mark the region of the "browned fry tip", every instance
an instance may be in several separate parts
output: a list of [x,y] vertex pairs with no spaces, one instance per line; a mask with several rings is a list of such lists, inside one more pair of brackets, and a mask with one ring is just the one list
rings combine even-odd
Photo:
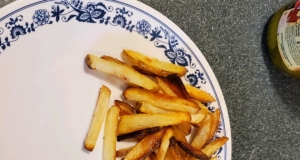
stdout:
[[200,160],[209,160],[209,157],[200,150],[196,148],[185,142],[180,141],[175,139],[175,137],[170,138],[173,140],[171,141],[175,141],[185,152],[194,157],[199,159]]

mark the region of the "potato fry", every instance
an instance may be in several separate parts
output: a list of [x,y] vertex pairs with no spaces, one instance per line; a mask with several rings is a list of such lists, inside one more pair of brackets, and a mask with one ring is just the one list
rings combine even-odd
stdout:
[[[184,85],[181,80],[176,74],[173,74],[166,77],[166,83],[161,79],[158,77],[156,77],[156,81],[162,91],[167,95],[176,97],[180,97],[185,99],[189,99],[189,96],[186,90]],[[183,123],[178,125],[181,130],[185,135],[189,135],[191,132],[191,125],[188,123]],[[194,118],[192,119],[199,121],[199,116],[197,117],[193,116]],[[179,95],[181,96],[178,96]]]
[[195,101],[193,102],[197,103],[201,110],[205,111],[206,115],[208,113],[211,113],[204,104],[202,104],[199,100],[193,99],[190,100]]
[[185,99],[190,99],[190,97],[181,79],[178,75],[174,74],[173,74],[166,76],[166,83],[174,92],[178,97]]
[[[119,78],[127,83],[130,86],[122,92],[125,99],[137,103],[134,107],[123,101],[115,100],[115,104],[108,110],[108,105],[110,97],[110,90],[104,86],[101,88],[90,127],[84,142],[84,147],[88,150],[92,151],[95,147],[98,136],[103,122],[106,116],[104,131],[103,152],[103,159],[108,160],[114,160],[118,157],[128,160],[138,159],[151,160],[215,160],[218,158],[212,156],[215,152],[227,142],[229,138],[225,137],[214,139],[215,134],[218,130],[221,114],[219,108],[212,112],[206,107],[204,103],[211,103],[217,100],[207,92],[187,84],[183,84],[181,77],[188,73],[185,67],[162,61],[131,50],[123,50],[123,55],[130,61],[130,65],[115,58],[105,55],[98,57],[96,55],[88,54],[85,60],[87,66],[91,69],[106,73]],[[116,147],[117,141],[121,141],[132,137],[137,142],[134,146],[120,149],[116,151]],[[198,130],[190,145],[185,137],[191,133],[193,126]],[[155,78],[155,83],[152,78]]]
[[190,117],[189,113],[185,112],[175,112],[177,113],[163,114],[143,114],[129,115],[121,116],[120,119],[118,127],[118,135],[120,135],[148,128],[156,127],[161,126],[166,126],[179,124],[184,122],[188,122],[190,121]]
[[156,152],[152,152],[149,156],[151,160],[158,160],[157,157],[158,156],[154,153]]
[[157,77],[156,78],[156,82],[159,86],[160,88],[163,92],[164,93],[167,95],[171,96],[178,97],[174,92],[161,78]]
[[182,160],[180,153],[177,152],[175,148],[175,145],[170,145],[165,156],[165,160]]
[[216,132],[218,128],[217,128],[219,124],[220,114],[220,110],[219,108],[215,110],[214,113],[210,114],[212,115],[211,118],[212,121],[211,130],[206,142],[207,143],[208,143],[214,138],[215,132]]
[[97,140],[104,120],[108,110],[109,101],[110,101],[111,92],[107,87],[103,85],[100,90],[96,106],[94,111],[92,120],[90,126],[90,127],[84,142],[84,146],[87,150],[92,151],[96,145]]
[[133,146],[129,147],[128,147],[120,149],[116,151],[116,157],[124,157],[132,150]]
[[[178,125],[173,125],[172,127],[173,131],[173,134],[175,138],[179,140],[187,143],[187,140],[184,134],[180,129]],[[181,159],[184,159],[186,156],[187,155],[186,152],[177,145],[175,145],[175,149],[178,150],[179,150],[181,157]],[[175,140],[174,143],[176,144]]]
[[[143,113],[159,113],[163,114],[168,113],[174,113],[178,111],[174,111],[161,108],[151,105],[152,104],[142,102],[138,104],[139,108],[139,111]],[[198,127],[199,124],[200,126],[200,121],[201,123],[204,119],[207,113],[207,111],[202,109],[195,114],[189,114],[191,115],[191,119],[190,123]],[[189,123],[182,123],[184,124],[179,124],[181,129],[185,135],[186,135],[190,134],[191,130],[191,127]]]
[[177,140],[173,137],[172,138],[173,140],[174,138],[176,142],[185,152],[194,157],[201,160],[209,160],[209,157],[205,154],[199,149],[196,148],[185,142],[184,142]]
[[135,70],[142,74],[152,76],[157,76],[155,74],[149,71],[143,69],[136,66],[132,66]]
[[[207,114],[205,118],[201,123],[199,128],[191,144],[192,146],[197,148],[200,149],[204,146],[210,133],[212,124],[212,119],[210,114]],[[178,140],[180,140],[179,138]]]
[[193,117],[191,114],[191,122],[189,123],[185,122],[187,123],[184,123],[178,124],[179,129],[181,130],[183,134],[187,136],[188,135],[191,133],[192,127],[190,123],[192,123],[192,117]]
[[170,128],[167,128],[163,137],[159,148],[157,154],[157,160],[164,160],[165,158],[166,153],[169,146],[170,140],[170,139],[173,135],[173,131],[172,128],[168,127]]
[[203,103],[210,103],[215,101],[215,98],[208,93],[202,90],[192,86],[188,84],[185,84],[185,87],[187,91],[191,97],[198,100]]
[[[156,82],[160,87],[161,90],[167,95],[171,96],[178,97],[176,93],[171,89],[169,85],[164,82],[161,78],[157,77],[156,78]],[[181,123],[183,124],[179,124],[179,127],[185,135],[189,135],[191,132],[191,125],[188,123]],[[178,77],[180,81],[181,84],[177,84],[180,85],[183,87],[185,91],[187,96],[188,96],[187,91],[186,91],[182,82],[180,78],[176,75],[169,75],[168,77],[167,75],[167,80],[168,80],[170,84],[175,84],[170,82],[172,79],[170,78],[176,77]],[[197,120],[198,117],[194,117],[194,120]],[[175,88],[180,88],[175,86],[176,87],[172,86]],[[174,78],[176,79],[178,78]]]
[[181,98],[173,97],[164,94],[158,93],[154,93],[144,89],[138,88],[128,88],[123,92],[123,96],[128,100],[130,100],[140,102],[145,102],[156,106],[162,108],[177,111],[189,112],[189,113],[193,114],[197,113],[200,109],[198,105],[195,102]]
[[100,57],[102,58],[100,59],[103,59],[114,63],[122,65],[127,65],[125,66],[131,67],[131,66],[121,61],[116,58],[111,57],[111,56],[104,55]]
[[185,75],[187,71],[188,70],[184,67],[167,62],[161,61],[155,58],[149,57],[140,53],[134,51],[128,50],[123,50],[123,54],[128,58],[128,60],[136,66],[143,70],[146,70],[151,72],[159,76],[165,77],[171,74],[175,74],[174,73],[181,77]]
[[125,156],[124,160],[132,160],[136,159],[137,160],[146,158],[156,147],[158,147],[161,141],[164,131],[160,131],[160,132],[155,133],[147,136],[134,146],[130,152]]
[[160,131],[166,128],[164,127],[155,127],[151,128],[146,128],[146,129],[133,132],[125,134],[124,134],[117,136],[117,141],[120,141],[131,138],[135,138],[144,137],[150,134],[152,134]]
[[213,156],[215,157],[211,157],[210,160],[218,160],[217,156]]
[[169,110],[154,106],[148,103],[142,102],[140,103],[138,103],[139,109],[140,112],[145,113],[159,113],[163,114],[168,113],[175,113],[176,111]]
[[[200,124],[199,128],[191,144],[194,147],[198,149],[201,149],[206,143],[208,137],[210,133],[212,124],[211,115],[209,114],[207,114],[205,118]],[[195,160],[197,159],[189,155],[188,154],[185,160]],[[179,138],[178,140],[180,140]]]
[[224,136],[222,137],[221,137],[212,141],[212,142],[207,145],[200,150],[207,155],[209,157],[210,157],[221,147],[229,140],[229,138]]
[[120,116],[126,115],[137,114],[138,112],[139,111],[134,108],[129,104],[125,102],[117,100],[115,100],[115,105],[119,107],[120,111]]
[[121,79],[130,84],[133,84],[141,87],[151,91],[156,92],[159,90],[159,86],[153,81],[144,75],[141,74],[132,68],[127,65],[123,65],[119,63],[114,62],[103,59],[91,54],[88,54],[86,58],[86,63],[89,68],[103,72],[117,77]]
[[103,159],[108,160],[115,160],[116,158],[116,148],[117,132],[118,118],[120,110],[119,109],[117,106],[112,106],[108,111],[108,112],[105,124],[104,135],[103,154]]
[[205,110],[201,109],[198,113],[194,114],[191,114],[191,124],[193,124],[195,126],[199,126],[200,124],[205,118],[207,114],[207,112]]

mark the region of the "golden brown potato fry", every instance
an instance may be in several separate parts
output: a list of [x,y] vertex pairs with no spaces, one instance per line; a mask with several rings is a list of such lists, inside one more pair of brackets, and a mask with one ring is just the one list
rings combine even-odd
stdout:
[[169,146],[170,140],[170,139],[173,135],[173,131],[172,128],[168,127],[170,128],[167,128],[163,137],[159,148],[157,154],[157,160],[164,160],[165,158],[166,153]]
[[213,156],[215,157],[211,157],[210,160],[218,160],[217,156]]
[[169,110],[154,106],[148,103],[142,102],[140,103],[138,103],[139,109],[140,112],[145,113],[159,113],[163,114],[168,113],[175,113],[176,111]]
[[[171,96],[178,97],[176,93],[173,92],[173,91],[168,84],[166,84],[163,80],[158,77],[156,77],[156,81],[157,83],[160,87],[163,92],[167,95]],[[189,123],[181,123],[183,124],[179,124],[179,127],[185,135],[189,135],[191,132],[191,127]],[[152,111],[149,109],[156,109],[157,113],[166,113],[170,111],[168,110],[161,109],[158,107],[153,106],[155,107],[148,106],[150,107],[146,108],[141,108],[145,110],[148,109],[148,111]],[[198,120],[197,117],[194,116],[193,120]],[[149,105],[148,103],[146,106],[143,107],[145,107]],[[154,110],[153,111],[155,114]],[[145,113],[147,113],[146,111]],[[182,84],[183,86],[183,83]]]
[[177,140],[173,137],[171,138],[174,139],[179,146],[187,153],[192,156],[200,160],[209,160],[209,157],[201,151],[202,150],[196,148],[185,142],[184,142]]
[[207,114],[205,118],[201,123],[195,137],[194,138],[191,144],[192,146],[197,148],[200,149],[204,146],[206,142],[211,130],[212,122],[211,114]]
[[152,76],[157,76],[155,74],[149,71],[143,69],[136,66],[132,66],[135,70],[142,74]]
[[208,114],[205,110],[201,109],[198,113],[194,114],[191,114],[191,124],[192,124],[197,127],[199,126],[201,122],[205,119],[206,115]]
[[[141,102],[143,103],[138,103],[139,109],[140,112],[145,113],[159,113],[163,114],[168,113],[174,113],[178,111],[174,111],[161,108],[151,105],[152,104]],[[202,109],[195,114],[191,114],[191,119],[190,123],[198,127],[199,127],[200,123],[201,122],[203,121],[205,117],[208,112],[205,110]],[[184,124],[179,124],[180,128],[183,132],[186,135],[190,134],[191,130],[191,127],[189,123],[182,123]]]
[[103,85],[99,92],[99,94],[96,106],[94,111],[92,120],[90,126],[90,127],[84,142],[84,147],[88,150],[92,152],[96,144],[101,128],[107,112],[110,99],[111,92],[107,87]]
[[148,128],[156,127],[161,126],[166,126],[179,124],[184,122],[188,122],[190,121],[190,117],[189,113],[185,112],[175,112],[177,113],[163,114],[143,114],[129,115],[121,116],[120,119],[118,127],[118,135],[120,135]]
[[212,121],[211,130],[207,140],[206,143],[208,143],[213,139],[216,132],[218,128],[220,116],[220,110],[219,108],[215,110],[214,113],[210,114],[212,115],[211,118]]
[[198,105],[195,102],[188,100],[176,97],[174,97],[159,93],[154,93],[144,89],[138,88],[129,88],[123,92],[123,96],[128,100],[130,100],[140,102],[145,102],[156,106],[162,108],[177,111],[189,112],[189,113],[193,114],[197,113],[200,109]]
[[140,53],[134,51],[128,50],[123,50],[123,54],[127,57],[129,61],[142,70],[146,70],[155,74],[159,76],[165,77],[171,74],[175,74],[174,73],[181,77],[185,75],[187,71],[188,70],[184,67],[167,62],[161,61],[155,58],[149,57]]
[[221,137],[212,141],[212,142],[202,148],[201,151],[207,155],[209,157],[210,157],[221,147],[229,140],[229,138],[224,136],[222,137]]
[[158,160],[157,157],[157,156],[155,152],[152,152],[149,156],[151,160]]
[[[201,122],[198,130],[195,137],[194,138],[191,144],[194,147],[198,149],[201,149],[205,144],[210,133],[211,129],[212,122],[210,113],[206,115],[205,119]],[[189,155],[188,154],[185,160],[195,160],[197,159]]]
[[150,157],[146,157],[145,160],[151,160],[151,158]]
[[129,147],[128,147],[120,149],[116,151],[116,157],[124,157],[130,152],[133,147],[133,146]]
[[165,160],[182,160],[180,152],[177,152],[175,148],[175,145],[170,145],[165,156]]
[[108,111],[108,112],[105,124],[104,135],[103,154],[103,159],[108,160],[115,160],[116,158],[116,147],[117,133],[117,129],[119,113],[120,109],[116,106],[112,106]]
[[155,127],[151,128],[148,128],[141,130],[125,134],[124,134],[117,136],[117,141],[120,141],[131,138],[137,138],[141,137],[143,138],[148,135],[151,134],[158,132],[166,128],[164,127]]
[[[175,138],[179,140],[187,143],[187,140],[184,134],[180,129],[178,125],[174,125],[172,126],[173,132],[173,134]],[[187,155],[186,152],[177,145],[175,145],[175,149],[179,150],[181,157],[181,159],[184,159],[186,156]],[[174,143],[176,144],[175,140]]]
[[91,54],[88,54],[86,58],[86,63],[89,68],[103,72],[117,77],[121,79],[130,84],[144,88],[151,91],[156,92],[159,90],[159,86],[153,81],[144,75],[141,74],[129,66],[114,62],[103,59]]
[[117,64],[124,65],[131,67],[131,66],[121,61],[116,58],[111,57],[111,56],[104,55],[102,56],[101,57],[101,58],[108,61],[113,62]]
[[178,97],[185,99],[190,99],[190,97],[181,79],[178,75],[174,74],[173,74],[166,76],[166,83],[174,92]]
[[115,105],[119,107],[120,109],[120,116],[126,115],[137,114],[138,112],[139,111],[134,108],[129,104],[125,102],[117,100],[115,100]]
[[184,123],[178,124],[178,126],[184,135],[186,135],[186,136],[190,134],[192,129],[192,127],[190,123],[192,123],[192,117],[193,117],[191,114],[191,122],[189,123],[185,122],[187,123]]
[[134,146],[130,152],[125,156],[124,160],[137,160],[146,158],[152,151],[158,147],[161,141],[164,131],[160,131],[160,132],[155,133],[147,136]]
[[193,101],[196,103],[197,103],[201,110],[204,110],[206,114],[209,113],[211,113],[204,104],[200,102],[201,101],[194,99],[190,99]]
[[185,84],[185,87],[187,91],[191,97],[198,100],[203,103],[210,103],[215,101],[215,98],[208,93],[202,90],[192,86],[188,84]]
[[167,95],[171,96],[178,97],[174,92],[161,78],[157,77],[156,78],[156,82],[159,86],[160,88],[163,92],[164,93]]

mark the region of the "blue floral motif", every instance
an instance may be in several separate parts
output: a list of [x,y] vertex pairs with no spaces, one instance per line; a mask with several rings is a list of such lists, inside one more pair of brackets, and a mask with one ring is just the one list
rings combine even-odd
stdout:
[[33,18],[33,21],[40,26],[42,26],[48,23],[49,21],[50,16],[48,11],[44,9],[42,9],[35,11],[35,12],[32,18]]
[[103,9],[97,8],[96,9],[96,4],[92,3],[88,3],[86,7],[85,6],[85,11],[83,11],[76,9],[77,12],[78,10],[79,15],[75,18],[79,21],[82,22],[86,22],[95,23],[94,19],[99,19],[103,17],[106,13]]
[[223,126],[222,122],[220,122],[217,132],[217,133],[221,133],[222,129],[222,124]]
[[65,10],[64,9],[60,10],[60,8],[57,4],[57,7],[54,6],[52,7],[53,11],[51,11],[52,15],[51,17],[55,17],[57,23],[59,21],[60,17],[60,16]]
[[125,28],[126,24],[126,18],[125,17],[121,15],[118,15],[114,17],[112,22],[124,28]]
[[186,57],[189,57],[189,55],[187,55],[185,50],[183,48],[179,48],[179,49],[174,50],[176,51],[172,50],[166,50],[165,53],[168,58],[169,58],[172,63],[177,63],[179,65],[184,66],[188,66],[188,61]]
[[[102,2],[96,3],[98,4],[94,3],[88,2],[86,6],[82,6],[83,4],[83,2],[79,0],[71,0],[71,2],[70,2],[66,0],[62,0],[58,2],[56,2],[57,6],[58,7],[52,6],[53,11],[50,13],[52,13],[52,17],[56,17],[56,21],[58,22],[61,16],[63,21],[67,22],[76,17],[76,20],[80,22],[96,23],[97,20],[103,20],[103,17],[106,15],[107,11],[111,11],[112,9],[113,8],[107,7]],[[72,10],[67,13],[64,13],[65,10],[61,10],[59,9],[59,5],[64,5],[67,9],[72,8]],[[69,14],[74,11],[76,12],[76,14]],[[65,16],[69,15],[68,16],[68,17]]]
[[20,36],[21,35],[25,35],[26,33],[26,31],[24,27],[20,25],[16,25],[12,27],[10,32],[12,32],[10,34],[12,38],[13,39],[14,39]]
[[111,24],[114,25],[118,25],[122,27],[123,28],[124,28],[129,31],[132,32],[135,27],[135,25],[132,25],[132,21],[131,20],[127,22],[127,21],[126,17],[130,17],[134,14],[130,11],[127,11],[125,8],[125,7],[121,8],[117,8],[116,11],[117,15],[113,18],[113,20]]
[[193,73],[195,74],[189,74],[186,76],[186,80],[189,81],[192,86],[199,88],[201,88],[201,86],[197,86],[198,82],[198,79],[200,79],[201,83],[204,84],[206,83],[206,81],[204,77],[204,73],[202,71],[201,73],[199,69],[198,69]]
[[214,112],[216,108],[213,106],[210,105],[210,103],[207,107],[207,108],[210,112]]
[[[193,62],[192,64],[192,59],[191,55],[186,53],[186,51],[182,48],[178,48],[177,46],[179,45],[178,41],[175,36],[170,34],[169,31],[161,27],[160,26],[160,30],[158,27],[154,27],[156,28],[150,32],[152,33],[149,32],[151,37],[150,41],[155,41],[155,43],[154,43],[156,47],[165,49],[164,54],[165,52],[166,57],[169,58],[170,62],[177,64],[181,66],[190,66],[191,68],[195,68],[195,64]],[[164,33],[164,37],[160,34],[163,32]],[[147,38],[147,36],[144,37]],[[167,41],[167,42],[165,41],[166,39]]]
[[149,40],[152,41],[154,41],[156,39],[162,38],[161,34],[160,36],[161,30],[158,29],[158,27],[155,27],[154,31],[153,29],[152,32],[149,34],[153,37]]
[[196,86],[198,83],[198,77],[194,74],[190,74],[186,76],[187,80],[189,81],[192,86]]
[[[6,37],[5,37],[3,42],[0,36],[0,46],[2,50],[5,50],[6,48],[11,46],[11,43],[17,41],[21,35],[25,35],[28,33],[35,32],[35,29],[40,26],[42,26],[46,24],[50,24],[54,23],[48,18],[50,18],[49,13],[47,10],[41,9],[36,11],[35,11],[32,18],[34,20],[33,21],[30,25],[27,21],[25,24],[26,25],[17,24],[22,21],[23,21],[23,17],[22,15],[18,16],[15,18],[10,18],[9,21],[5,25],[6,28],[10,30],[10,37],[12,38]],[[0,27],[1,32],[2,30],[1,34],[4,32],[2,27],[1,29]]]
[[148,22],[143,19],[143,20],[137,22],[136,27],[137,32],[142,35],[145,36],[149,33],[151,29],[151,25],[148,23],[150,22]]
[[71,3],[72,5],[77,6],[79,5],[80,1],[78,0],[72,0]]
[[96,7],[95,3],[88,2],[88,4],[86,6],[86,10],[90,13],[92,13],[96,8]]

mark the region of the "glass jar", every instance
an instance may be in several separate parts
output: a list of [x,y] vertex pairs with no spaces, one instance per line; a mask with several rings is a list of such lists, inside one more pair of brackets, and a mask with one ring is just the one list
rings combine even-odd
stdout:
[[270,57],[273,63],[280,71],[289,76],[300,79],[300,0],[299,0],[294,3],[287,4],[277,11],[272,17],[268,26],[267,41],[268,49]]

